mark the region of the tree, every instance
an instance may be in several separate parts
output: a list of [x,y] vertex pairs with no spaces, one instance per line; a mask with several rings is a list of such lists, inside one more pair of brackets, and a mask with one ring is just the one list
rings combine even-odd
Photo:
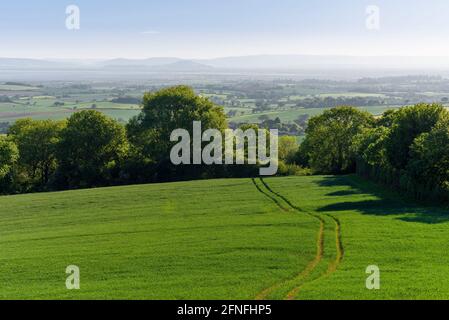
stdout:
[[397,169],[404,169],[406,166],[410,158],[410,148],[416,138],[423,133],[430,132],[437,122],[443,117],[448,116],[448,112],[441,105],[435,104],[419,104],[409,107],[405,107],[394,113],[391,130],[385,142],[386,156],[391,166]]
[[289,164],[294,162],[294,159],[297,152],[298,152],[299,146],[297,139],[297,137],[291,136],[283,136],[279,137],[279,160],[284,161],[284,162]]
[[99,186],[110,184],[117,174],[120,162],[127,152],[128,146],[124,127],[112,119],[95,110],[86,110],[72,115],[68,120],[67,125],[62,131],[57,150],[57,156],[59,163],[59,167],[57,175],[59,187],[67,187],[71,188]]
[[192,135],[193,121],[201,121],[203,131],[209,129],[218,129],[222,131],[227,128],[226,117],[222,107],[217,106],[206,98],[196,95],[192,88],[185,86],[175,86],[158,91],[154,93],[145,93],[143,100],[143,110],[139,115],[130,120],[127,126],[128,139],[136,150],[141,154],[142,161],[151,161],[159,166],[168,162],[171,148],[176,143],[170,141],[171,133],[176,129],[185,129]]
[[394,120],[398,111],[399,110],[391,109],[386,111],[385,111],[380,118],[378,118],[376,122],[376,126],[380,126],[390,128],[392,127]]
[[326,111],[322,114],[311,118],[306,131],[306,138],[300,149],[303,154],[298,156],[300,164],[308,163],[313,171],[324,174],[337,174],[355,171],[355,154],[352,145],[353,138],[365,128],[371,127],[374,122],[374,117],[365,111],[361,111],[353,107],[348,107],[342,106]]
[[20,154],[19,165],[25,172],[29,179],[29,183],[35,187],[39,188],[46,185],[56,168],[56,146],[58,142],[61,131],[65,125],[65,121],[40,120],[23,119],[15,121],[17,122],[9,128],[9,135],[17,146]]
[[[424,192],[428,193],[437,190],[441,191],[445,194],[446,201],[448,197],[449,187],[449,119],[446,118],[439,121],[430,132],[422,134],[415,139],[410,149],[410,160],[407,166],[407,175],[413,184],[415,193],[419,190],[419,194],[414,194],[422,198],[426,197],[430,194],[423,194]],[[420,186],[420,188],[415,187]]]
[[382,166],[386,164],[385,149],[385,140],[389,133],[389,129],[385,127],[381,126],[380,127],[364,129],[361,133],[355,136],[352,143],[354,152],[357,156],[357,158],[372,166]]
[[6,177],[11,171],[13,166],[17,161],[19,157],[19,152],[16,145],[9,139],[4,136],[0,136],[0,180]]

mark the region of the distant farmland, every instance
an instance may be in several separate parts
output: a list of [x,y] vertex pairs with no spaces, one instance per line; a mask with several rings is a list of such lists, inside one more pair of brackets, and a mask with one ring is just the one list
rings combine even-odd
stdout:
[[[277,116],[283,122],[292,122],[300,116],[305,115],[314,116],[319,114],[331,108],[295,108],[297,109],[281,110],[277,110],[254,114],[248,114],[232,117],[229,121],[240,122],[259,122],[262,120],[258,119],[262,116],[267,116],[271,119],[275,119]],[[383,106],[374,106],[360,107],[360,109],[365,110],[369,112],[374,115],[380,115],[384,112],[390,109],[400,108],[394,105],[390,106],[385,105]]]
[[96,102],[67,102],[58,106],[56,98],[50,97],[44,97],[42,98],[34,98],[30,100],[29,104],[22,101],[10,103],[0,103],[0,122],[13,122],[19,119],[27,117],[35,119],[44,119],[61,120],[66,118],[78,111],[88,109],[96,109],[115,119],[120,119],[124,121],[128,121],[132,117],[136,115],[140,112],[140,108],[138,105],[126,104],[118,104],[106,101]]

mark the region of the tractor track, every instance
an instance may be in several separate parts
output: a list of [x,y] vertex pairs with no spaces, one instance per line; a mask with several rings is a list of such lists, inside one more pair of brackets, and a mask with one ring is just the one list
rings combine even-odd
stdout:
[[300,292],[304,285],[313,283],[329,276],[337,270],[343,259],[344,254],[344,250],[341,235],[341,224],[339,220],[333,216],[329,214],[324,214],[333,220],[335,224],[335,234],[336,252],[336,256],[334,261],[330,262],[326,272],[322,273],[316,278],[310,281],[301,283],[301,285],[297,287],[290,291],[285,300],[295,300],[298,296],[299,292]]
[[261,187],[257,183],[255,179],[251,179],[258,190],[260,192],[277,204],[281,209],[285,210],[281,203],[277,198],[279,198],[285,202],[290,208],[296,211],[301,213],[305,213],[316,219],[320,222],[320,226],[317,237],[317,252],[313,260],[309,262],[305,269],[303,270],[297,275],[294,278],[285,280],[270,287],[265,289],[258,294],[255,299],[258,300],[263,300],[267,298],[270,294],[287,282],[294,281],[302,281],[306,279],[312,272],[316,267],[322,259],[324,252],[324,233],[325,221],[323,218],[305,211],[295,206],[287,199],[283,196],[271,189],[271,188],[261,177],[260,180],[262,184],[268,192],[263,191]]
[[300,282],[301,284],[289,291],[284,300],[294,300],[298,295],[303,286],[308,283],[313,282],[329,275],[336,271],[343,259],[344,254],[344,250],[341,233],[341,224],[339,220],[330,214],[325,214],[335,222],[335,234],[336,250],[337,252],[335,260],[329,264],[327,271],[319,275],[317,278],[307,281],[308,276],[312,273],[322,260],[324,255],[324,231],[326,222],[322,216],[304,210],[290,202],[291,201],[281,194],[275,191],[260,177],[260,181],[267,191],[264,191],[257,183],[255,179],[251,179],[259,192],[260,192],[277,204],[282,210],[286,211],[290,210],[281,205],[281,201],[285,202],[289,208],[303,214],[307,214],[320,222],[320,226],[317,237],[317,252],[313,260],[309,262],[305,269],[293,278],[283,281],[263,290],[256,296],[255,300],[264,300],[273,292],[284,284],[292,281],[297,283]]
[[329,214],[325,214],[329,217],[334,220],[335,224],[336,236],[336,245],[337,253],[336,258],[334,262],[330,264],[327,273],[327,275],[329,275],[337,270],[338,267],[341,263],[343,259],[344,255],[344,249],[342,239],[341,228],[341,224],[339,220],[335,217]]
[[275,203],[281,210],[285,211],[289,211],[289,208],[284,207],[278,199],[272,196],[268,193],[262,190],[262,189],[257,183],[255,179],[253,177],[252,181],[255,186],[260,193],[261,193],[267,197]]

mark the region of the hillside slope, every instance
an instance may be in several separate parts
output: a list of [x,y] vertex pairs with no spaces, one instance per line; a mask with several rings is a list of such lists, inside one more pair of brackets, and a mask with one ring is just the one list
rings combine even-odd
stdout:
[[[354,299],[449,298],[449,285],[443,281],[449,272],[449,256],[445,253],[449,239],[449,217],[443,209],[422,208],[383,192],[378,187],[353,176],[340,177],[320,176],[259,179],[232,179],[121,187],[53,193],[0,197],[0,299],[301,299]],[[65,287],[67,265],[78,265],[81,272],[81,290],[69,291]],[[378,265],[381,272],[381,290],[367,291],[365,268],[370,265]]]
[[[252,299],[261,291],[275,282],[305,267],[315,254],[315,239],[318,223],[309,217],[303,217],[291,212],[280,211],[276,205],[259,193],[250,180],[223,180],[112,188],[4,197],[0,197],[0,298],[74,298],[170,299],[185,298],[193,299],[206,298],[223,299],[227,298]],[[65,287],[67,265],[78,265],[81,273],[81,291],[68,291]]]
[[[303,210],[314,212],[320,215],[330,214],[338,219],[341,225],[341,237],[344,253],[343,260],[336,272],[305,284],[297,295],[297,299],[449,299],[449,283],[445,280],[449,271],[449,255],[447,249],[449,242],[449,211],[445,208],[436,208],[420,206],[378,186],[355,176],[329,177],[320,177],[267,179],[273,190],[279,190],[296,205],[300,205]],[[370,290],[366,289],[367,267],[374,265],[380,269],[380,290]]]

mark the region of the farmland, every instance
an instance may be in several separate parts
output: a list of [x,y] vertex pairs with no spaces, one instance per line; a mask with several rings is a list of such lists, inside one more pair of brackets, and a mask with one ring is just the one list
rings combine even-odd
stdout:
[[88,109],[96,109],[115,119],[125,122],[140,111],[139,103],[120,103],[113,99],[118,97],[112,93],[113,88],[94,88],[86,89],[82,86],[80,87],[69,85],[63,88],[41,87],[15,84],[17,85],[0,85],[0,96],[4,97],[0,101],[0,122],[8,123],[12,123],[18,119],[29,117],[35,119],[48,119],[59,120],[67,118],[72,114],[78,111]]
[[[270,79],[249,79],[236,77],[223,79],[220,75],[211,75],[207,79],[188,77],[181,81],[193,86],[197,93],[219,105],[223,106],[229,120],[235,126],[242,123],[260,123],[267,119],[273,120],[279,118],[283,123],[292,124],[304,116],[310,117],[338,105],[350,105],[359,107],[377,116],[386,110],[405,105],[421,102],[437,102],[448,103],[449,84],[445,78],[419,76],[370,79],[364,79],[349,81]],[[36,119],[63,119],[80,110],[89,109],[96,109],[123,123],[140,112],[140,100],[145,92],[158,90],[168,85],[179,84],[173,80],[162,78],[142,81],[132,80],[116,81],[112,80],[106,81],[63,82],[45,81],[30,83],[0,82],[0,123],[12,123],[21,118],[28,117]],[[303,120],[299,120],[300,127],[295,134],[301,135]]]
[[[283,110],[277,110],[265,112],[254,114],[246,114],[230,118],[230,121],[239,122],[260,122],[261,116],[266,116],[271,119],[279,118],[283,122],[292,122],[296,120],[299,116],[307,115],[311,117],[320,114],[326,110],[329,110],[329,108],[297,108],[299,109]],[[388,110],[398,108],[399,106],[392,105],[390,106],[374,106],[360,107],[360,109],[365,110],[369,112],[374,115],[379,115]]]
[[[449,270],[449,259],[445,253],[449,237],[449,217],[444,209],[419,205],[354,176],[315,176],[259,179],[232,179],[133,186],[0,197],[0,249],[2,253],[0,271],[0,299],[97,299],[101,298],[148,299],[373,299],[449,298],[449,287],[444,280]],[[69,291],[65,288],[65,267],[76,264],[81,270],[81,290]],[[372,291],[365,288],[366,267],[377,264],[381,272],[381,289]]]

